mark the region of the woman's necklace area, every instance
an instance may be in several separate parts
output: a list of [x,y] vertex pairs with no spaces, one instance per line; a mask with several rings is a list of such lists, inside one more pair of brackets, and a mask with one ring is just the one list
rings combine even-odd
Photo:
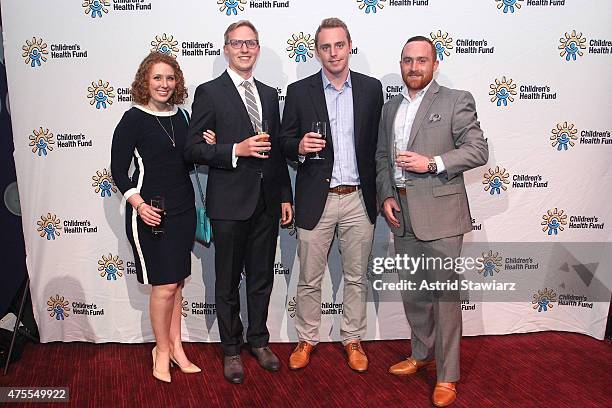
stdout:
[[155,116],[155,117],[157,121],[164,131],[170,140],[172,144],[173,147],[176,147],[175,140],[175,134],[173,126],[172,117],[171,115],[170,118],[171,130],[172,136],[170,136],[170,135],[157,116]]
[[[173,147],[176,147],[175,138],[175,134],[173,126],[172,116],[170,116],[171,131],[172,135],[172,137],[170,134],[163,125],[157,116],[155,116],[155,118],[164,131],[164,132],[170,140],[172,144]],[[150,108],[150,105],[147,106]]]

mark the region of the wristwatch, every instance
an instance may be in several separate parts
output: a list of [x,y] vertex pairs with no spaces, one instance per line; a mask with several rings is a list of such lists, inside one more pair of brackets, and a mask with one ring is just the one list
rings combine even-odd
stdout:
[[437,174],[437,164],[434,158],[430,158],[429,161],[427,169],[429,173],[436,174]]

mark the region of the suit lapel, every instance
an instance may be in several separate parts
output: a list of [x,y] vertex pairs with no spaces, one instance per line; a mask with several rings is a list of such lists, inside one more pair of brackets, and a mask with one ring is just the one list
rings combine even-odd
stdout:
[[439,90],[439,86],[436,81],[433,81],[431,85],[425,94],[417,112],[412,126],[408,143],[407,150],[410,150],[425,118],[432,104],[436,98]]
[[[331,131],[331,127],[327,110],[327,105],[323,88],[322,73],[321,69],[319,72],[313,75],[310,85],[309,90],[310,97],[316,114],[316,121],[328,122],[327,136],[326,141],[327,145],[333,153],[333,147]],[[311,131],[311,124],[307,122],[306,127]]]
[[231,102],[234,106],[235,111],[239,117],[240,121],[246,126],[254,132],[252,124],[243,101],[237,89],[226,70],[220,77],[224,86],[226,89],[226,94]]
[[362,91],[362,84],[357,77],[351,71],[351,80],[353,104],[354,137],[355,151],[358,152],[359,150],[359,144],[361,140],[361,126],[362,124],[361,119],[363,115],[361,113],[363,92]]

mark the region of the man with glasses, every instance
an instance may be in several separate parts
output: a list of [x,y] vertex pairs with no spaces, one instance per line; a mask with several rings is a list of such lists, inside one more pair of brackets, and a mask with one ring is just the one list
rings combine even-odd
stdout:
[[319,341],[319,329],[321,318],[321,282],[326,269],[329,249],[336,231],[342,260],[344,282],[343,299],[343,314],[340,332],[350,368],[357,372],[365,372],[368,367],[368,359],[360,342],[366,332],[366,270],[371,250],[376,216],[375,155],[379,120],[383,99],[381,81],[349,70],[349,56],[352,46],[350,34],[345,23],[336,18],[329,18],[322,21],[315,34],[316,55],[322,65],[322,70],[311,76],[290,85],[287,90],[280,141],[285,156],[299,163],[296,179],[296,218],[300,272],[297,290],[295,326],[298,334],[299,343],[290,357],[289,365],[292,370],[307,367],[313,349]]
[[[224,33],[224,51],[229,67],[221,76],[197,87],[195,94],[188,140],[185,150],[185,157],[188,162],[209,165],[206,197],[207,213],[211,219],[215,251],[215,299],[219,330],[224,356],[224,376],[229,382],[237,384],[243,382],[244,374],[240,351],[243,340],[243,326],[240,316],[239,286],[242,272],[245,272],[249,323],[246,337],[252,353],[263,368],[276,372],[280,366],[278,359],[268,346],[269,334],[266,323],[274,277],[273,268],[279,224],[289,224],[292,220],[292,194],[287,165],[276,140],[280,125],[279,104],[276,90],[254,79],[253,69],[260,51],[257,29],[249,21],[243,20],[230,25]],[[202,132],[216,133],[216,144],[209,144],[202,137]]]

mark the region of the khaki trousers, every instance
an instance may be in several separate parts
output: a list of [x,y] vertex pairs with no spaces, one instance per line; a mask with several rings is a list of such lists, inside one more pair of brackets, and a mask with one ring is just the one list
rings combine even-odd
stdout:
[[297,289],[295,325],[299,340],[315,345],[319,342],[319,330],[321,319],[321,281],[326,268],[329,250],[337,230],[342,264],[344,285],[343,300],[343,316],[340,332],[343,344],[363,337],[366,332],[366,297],[367,293],[366,272],[373,242],[374,226],[369,220],[363,200],[361,189],[352,193],[342,195],[329,192],[321,219],[313,230],[298,229],[298,254],[300,262],[300,271]]

